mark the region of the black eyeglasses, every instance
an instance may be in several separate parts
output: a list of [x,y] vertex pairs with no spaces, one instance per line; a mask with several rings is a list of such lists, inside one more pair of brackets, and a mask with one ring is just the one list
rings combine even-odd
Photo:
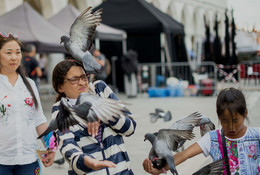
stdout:
[[64,82],[68,81],[72,84],[78,84],[80,81],[80,79],[85,82],[88,81],[89,75],[90,74],[84,74],[80,76],[76,76],[71,78],[64,79]]
[[0,35],[5,38],[9,38],[11,34],[14,38],[18,38],[18,35],[15,33],[14,33],[0,32]]

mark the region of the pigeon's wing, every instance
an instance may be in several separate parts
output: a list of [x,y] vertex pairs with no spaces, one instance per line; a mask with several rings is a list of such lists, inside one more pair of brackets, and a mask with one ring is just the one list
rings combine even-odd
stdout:
[[195,136],[192,131],[193,130],[183,130],[165,129],[160,129],[158,132],[158,138],[159,140],[163,140],[167,143],[169,147],[172,151],[176,151],[176,142],[179,143],[184,140],[190,140],[194,138]]
[[55,119],[51,120],[51,121],[47,129],[39,136],[38,137],[37,139],[39,139],[48,134],[52,131],[54,131],[58,129],[57,121],[58,120]]
[[179,120],[169,127],[172,129],[181,130],[193,129],[192,125],[193,126],[198,125],[201,119],[201,114],[197,112],[195,112],[186,117],[180,120]]
[[207,165],[194,173],[192,174],[195,175],[219,175],[224,173],[225,167],[223,163],[224,163],[226,159],[224,158],[219,160],[218,160]]
[[102,121],[107,124],[109,120],[110,121],[115,121],[115,118],[120,118],[123,114],[123,116],[130,112],[125,106],[126,103],[116,100],[108,98],[104,98],[96,95],[85,93],[81,93],[78,99],[79,101],[80,102],[76,102],[80,104],[84,102],[90,102],[92,105],[89,111],[88,118],[95,117],[93,118],[97,117]]
[[77,45],[77,47],[80,47],[84,52],[90,49],[95,31],[96,30],[96,26],[100,24],[101,18],[102,9],[100,9],[92,13],[91,7],[89,7],[83,11],[76,19],[72,25],[70,29],[70,42],[73,44]]

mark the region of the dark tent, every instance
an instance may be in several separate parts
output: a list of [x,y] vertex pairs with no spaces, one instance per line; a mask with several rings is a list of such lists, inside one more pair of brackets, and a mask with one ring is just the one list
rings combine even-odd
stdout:
[[[99,5],[94,9],[103,8],[102,21],[104,24],[125,30],[127,33],[127,48],[129,49],[136,50],[138,53],[140,62],[161,62],[161,46],[165,53],[165,48],[161,44],[161,33],[165,34],[166,43],[168,47],[169,53],[165,54],[170,56],[169,60],[174,62],[179,61],[187,61],[186,50],[184,44],[184,29],[183,25],[179,23],[172,18],[144,0],[108,0]],[[180,47],[180,50],[177,50],[176,47]]]
[[[184,26],[173,19],[173,18],[162,12],[151,4],[143,0],[107,0],[95,8],[95,10],[103,7],[102,21],[103,23],[113,27],[122,29],[127,32],[127,49],[130,50],[131,49],[138,52],[139,57],[138,58],[140,63],[151,63],[166,62],[165,59],[168,62],[186,62],[187,60],[186,50],[184,42]],[[118,56],[119,59],[123,55],[120,51],[116,53],[117,47],[108,44],[105,46],[106,50],[102,51],[107,55],[109,54]],[[120,66],[120,59],[117,63],[117,72],[121,72],[117,75],[119,91],[123,89],[123,79],[121,74],[122,70]],[[178,77],[180,75],[174,75]]]
[[54,26],[46,20],[37,12],[26,2],[9,12],[1,16],[0,17],[0,23],[3,25],[0,25],[0,32],[9,32],[18,34],[21,41],[25,43],[32,43],[36,45],[38,52],[65,52],[64,46],[60,44],[60,38],[63,33],[61,30]]

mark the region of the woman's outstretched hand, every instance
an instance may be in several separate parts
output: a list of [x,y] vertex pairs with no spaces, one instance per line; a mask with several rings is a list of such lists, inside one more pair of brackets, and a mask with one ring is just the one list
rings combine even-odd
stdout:
[[154,175],[158,175],[164,172],[162,171],[164,170],[161,170],[154,168],[151,161],[147,158],[143,161],[143,167],[145,171],[149,173]]
[[105,160],[103,161],[99,161],[88,156],[85,156],[84,159],[84,164],[88,167],[94,170],[97,170],[108,167],[109,168],[115,168],[116,166],[117,165],[113,163],[113,162]]

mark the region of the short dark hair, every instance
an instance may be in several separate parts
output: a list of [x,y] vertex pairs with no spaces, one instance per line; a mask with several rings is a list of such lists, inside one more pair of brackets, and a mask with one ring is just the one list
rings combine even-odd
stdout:
[[224,111],[227,109],[232,116],[234,113],[238,113],[246,117],[245,114],[247,110],[247,107],[245,98],[242,92],[242,91],[239,90],[231,87],[232,88],[226,88],[222,90],[219,94],[217,98],[216,105],[217,115],[219,116],[223,115]]
[[33,49],[37,49],[36,48],[34,44],[27,44],[23,47],[23,51],[27,53],[29,53],[33,51]]

